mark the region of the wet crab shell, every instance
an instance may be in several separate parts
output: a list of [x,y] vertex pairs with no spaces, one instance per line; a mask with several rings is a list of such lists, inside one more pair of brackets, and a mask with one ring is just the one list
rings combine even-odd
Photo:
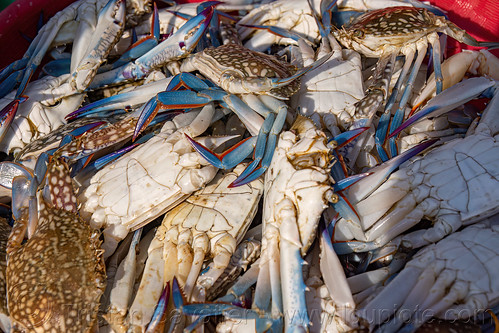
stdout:
[[[99,301],[105,286],[105,267],[100,246],[99,234],[93,231],[88,224],[74,211],[64,210],[71,204],[67,202],[60,207],[53,207],[40,198],[38,227],[32,236],[23,244],[16,247],[12,241],[19,233],[15,227],[9,240],[7,270],[7,285],[8,305],[13,330],[42,332],[53,331],[76,332],[90,332],[96,324]],[[76,198],[68,193],[67,181],[71,181],[66,171],[56,170],[56,174],[50,174],[51,183],[59,184],[59,191],[68,196],[61,196],[76,203]]]
[[[226,88],[222,81],[223,75],[229,75],[234,78],[285,78],[291,76],[296,72],[296,68],[292,65],[286,62],[280,60],[275,56],[253,51],[240,45],[231,43],[220,46],[216,48],[210,47],[197,54],[193,55],[186,60],[206,77],[211,79],[225,90],[230,92],[229,81]],[[289,97],[298,91],[300,85],[299,80],[295,80],[284,87],[275,88],[261,93],[284,99]],[[247,93],[259,93],[249,91]]]
[[442,32],[446,29],[448,24],[452,24],[422,8],[400,7],[392,7],[379,10],[374,10],[366,13],[356,18],[348,28],[337,31],[336,36],[342,44],[359,52],[369,57],[378,57],[387,52],[389,48],[393,48],[393,52],[398,52],[398,49],[410,43],[414,43],[433,32]]

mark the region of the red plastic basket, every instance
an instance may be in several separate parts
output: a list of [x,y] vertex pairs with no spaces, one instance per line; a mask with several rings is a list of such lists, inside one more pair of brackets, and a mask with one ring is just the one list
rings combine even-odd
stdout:
[[[22,32],[28,36],[34,37],[39,16],[42,11],[46,20],[75,0],[17,0],[0,13],[0,58],[0,68],[1,68],[22,57],[30,43],[21,36]],[[467,30],[470,34],[479,40],[486,41],[499,41],[499,1],[495,0],[434,0],[430,3],[437,5],[448,13],[449,19],[462,28]],[[449,37],[448,45],[451,53],[459,52],[462,48],[471,48],[466,45],[461,45]],[[180,2],[200,2],[195,0],[185,0]],[[495,50],[495,54],[499,57],[499,52]]]

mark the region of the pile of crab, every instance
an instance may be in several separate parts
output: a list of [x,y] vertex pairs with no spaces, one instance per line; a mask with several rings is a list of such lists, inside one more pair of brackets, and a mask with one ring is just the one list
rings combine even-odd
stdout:
[[[449,330],[462,331],[494,331],[499,302],[499,60],[487,50],[499,44],[478,41],[448,20],[440,9],[415,0],[337,1],[215,1],[179,5],[136,0],[79,0],[58,13],[41,28],[23,57],[0,71],[0,147],[6,157],[0,164],[2,215],[0,222],[0,327],[3,331],[108,332],[218,331],[223,332],[335,332],[362,329],[381,332]],[[445,57],[445,36],[481,49]]]

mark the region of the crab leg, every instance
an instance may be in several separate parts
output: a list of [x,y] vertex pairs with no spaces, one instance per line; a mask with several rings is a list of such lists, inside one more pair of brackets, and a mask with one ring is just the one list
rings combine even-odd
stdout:
[[126,257],[118,267],[115,280],[114,280],[110,295],[110,306],[105,316],[106,321],[112,325],[123,321],[127,313],[128,305],[132,297],[133,286],[135,277],[137,249],[142,233],[142,229],[138,229],[134,234]]
[[320,267],[324,281],[331,295],[333,300],[339,309],[339,316],[347,323],[351,325],[355,317],[353,312],[355,309],[355,302],[354,302],[350,286],[348,285],[347,280],[340,262],[335,252],[331,243],[331,237],[328,231],[328,228],[323,228],[320,237],[321,256]]
[[[424,44],[420,47],[418,47],[418,55],[416,59],[411,72],[407,81],[406,86],[399,103],[399,107],[396,112],[390,125],[390,133],[401,124],[403,120],[405,112],[405,107],[412,91],[413,86],[418,72],[426,53],[427,46]],[[393,136],[390,136],[389,142],[390,148],[390,153],[392,157],[398,155],[395,139]],[[439,59],[434,59],[435,62],[439,61]],[[438,36],[436,36],[436,37],[438,41]]]
[[120,109],[135,108],[142,104],[146,103],[151,97],[165,90],[172,79],[171,77],[144,85],[139,86],[133,90],[114,95],[110,97],[101,99],[92,103],[90,103],[71,113],[65,117],[67,121],[75,120],[80,118],[94,115],[99,112]]

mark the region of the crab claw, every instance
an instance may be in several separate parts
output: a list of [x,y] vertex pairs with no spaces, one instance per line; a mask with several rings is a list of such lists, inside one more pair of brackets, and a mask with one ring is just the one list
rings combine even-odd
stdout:
[[145,54],[158,45],[160,38],[160,24],[158,11],[156,3],[154,3],[154,7],[153,14],[151,22],[151,27],[150,34],[143,38],[133,43],[123,54],[116,62],[112,64],[112,69],[117,68],[126,64],[131,61],[140,57]]
[[129,108],[135,108],[145,103],[159,93],[166,91],[174,91],[182,89],[193,89],[197,91],[204,89],[208,89],[209,87],[206,83],[193,75],[189,73],[182,73],[173,77],[143,85],[136,88],[134,90],[122,93],[90,103],[71,113],[66,116],[66,120],[74,120],[79,118],[89,116],[104,111]]
[[2,186],[3,186],[12,190],[12,215],[16,221],[27,220],[26,229],[21,231],[23,235],[18,237],[21,241],[27,228],[29,237],[32,235],[36,227],[38,221],[36,192],[38,185],[37,179],[31,170],[17,163],[11,162],[2,162],[0,165],[0,170],[2,170]]
[[158,332],[162,332],[164,330],[163,327],[165,323],[167,312],[166,312],[169,300],[170,288],[170,284],[171,283],[167,282],[165,288],[164,288],[157,305],[154,311],[153,316],[146,330],[146,333]]
[[92,89],[101,87],[105,85],[114,84],[130,80],[135,80],[143,78],[156,68],[160,67],[170,61],[177,60],[186,56],[192,52],[208,27],[210,21],[213,16],[214,6],[210,6],[188,21],[178,30],[174,34],[140,57],[133,62],[127,64],[105,73],[102,73],[96,76],[90,87]]
[[8,130],[17,112],[19,104],[25,101],[28,97],[24,96],[20,96],[20,97],[15,99],[4,107],[0,113],[0,142],[2,141]]
[[148,101],[141,109],[139,118],[133,136],[133,140],[144,130],[154,118],[160,110],[169,110],[190,109],[204,106],[214,100],[207,95],[201,94],[188,90],[182,91],[170,91],[159,93]]
[[454,109],[456,107],[465,103],[478,96],[486,90],[496,85],[496,82],[484,77],[478,77],[476,78],[471,78],[454,85],[436,96],[428,102],[424,108],[408,119],[392,132],[389,136],[389,139],[399,134],[403,130],[424,118],[432,117],[436,117]]
[[197,142],[190,137],[186,134],[187,138],[195,150],[207,160],[211,164],[218,168],[223,169],[229,169],[234,167],[247,157],[253,151],[257,141],[257,137],[251,137],[244,140],[238,143],[221,154],[214,153],[214,152],[203,145]]
[[339,149],[343,147],[355,139],[365,131],[370,128],[368,127],[360,127],[355,129],[343,132],[340,134],[331,139],[328,143],[331,144],[334,142],[335,149]]

